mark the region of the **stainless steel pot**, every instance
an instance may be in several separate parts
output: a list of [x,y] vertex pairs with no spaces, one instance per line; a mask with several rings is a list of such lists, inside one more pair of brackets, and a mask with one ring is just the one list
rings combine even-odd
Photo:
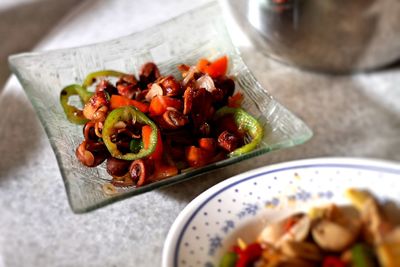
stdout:
[[400,59],[400,0],[221,0],[258,48],[270,56],[278,60],[305,68],[323,71],[339,73],[365,70],[380,67]]

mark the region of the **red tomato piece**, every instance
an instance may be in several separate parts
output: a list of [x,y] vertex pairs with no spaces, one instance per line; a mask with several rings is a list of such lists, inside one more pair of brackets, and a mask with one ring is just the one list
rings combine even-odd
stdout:
[[[158,160],[162,158],[163,148],[162,140],[161,137],[160,130],[158,130],[157,143],[155,150],[150,156],[148,156],[149,159]],[[150,145],[150,138],[152,130],[150,126],[148,125],[144,125],[142,128],[142,137],[144,149],[147,149]]]

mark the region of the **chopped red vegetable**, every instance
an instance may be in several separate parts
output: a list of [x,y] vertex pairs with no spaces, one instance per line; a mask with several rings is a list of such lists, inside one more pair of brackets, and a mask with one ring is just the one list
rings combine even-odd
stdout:
[[346,264],[339,258],[332,256],[328,256],[324,258],[323,262],[322,267],[346,267]]
[[[216,117],[217,112],[225,107],[240,107],[243,98],[242,94],[235,94],[235,81],[226,75],[228,66],[228,56],[223,56],[213,61],[201,58],[195,66],[179,65],[178,70],[183,74],[181,78],[168,74],[164,75],[152,61],[144,64],[137,75],[111,70],[103,70],[90,73],[81,85],[72,85],[61,91],[60,100],[68,119],[73,123],[84,124],[84,139],[79,147],[86,150],[78,154],[78,160],[86,166],[95,167],[107,159],[106,170],[112,177],[111,184],[120,187],[135,186],[137,187],[178,174],[181,170],[191,167],[197,168],[235,155],[229,152],[241,146],[245,147],[250,142],[260,142],[250,134],[245,140],[243,133],[252,133],[251,127],[262,134],[256,126],[245,127],[245,132],[239,133],[251,115],[244,116],[240,111],[231,109],[228,117],[236,116],[239,120]],[[78,119],[73,113],[78,109],[69,107],[70,96],[78,95],[85,106]],[[235,143],[228,138],[219,138],[222,132],[227,130],[234,135]],[[89,85],[96,88],[95,94],[88,90]]]
[[228,98],[228,107],[237,108],[241,107],[244,97],[242,93],[238,92],[232,96]]
[[110,101],[110,105],[112,110],[118,108],[128,106],[133,106],[137,108],[139,110],[144,113],[147,113],[149,109],[149,105],[145,103],[132,99],[127,98],[123,96],[117,95],[111,95]]
[[261,245],[258,243],[252,243],[247,246],[244,250],[240,251],[238,259],[235,267],[247,267],[252,265],[249,265],[253,263],[256,261],[261,257],[262,251]]
[[[148,156],[151,159],[156,160],[160,160],[162,157],[163,150],[163,146],[161,136],[160,131],[158,131],[156,148],[154,152]],[[144,149],[147,149],[150,145],[150,138],[152,131],[151,127],[147,125],[144,125],[142,128],[142,133],[143,143]]]
[[166,96],[155,96],[151,101],[149,109],[150,115],[154,116],[158,115],[162,115],[169,108],[173,108],[177,110],[182,110],[183,104],[181,100]]
[[207,60],[201,59],[198,64],[197,66],[200,71],[209,75],[213,78],[217,78],[222,76],[226,74],[228,65],[228,60],[227,56],[223,56],[219,58],[212,62],[207,62]]
[[199,141],[199,147],[203,149],[212,153],[214,153],[216,148],[216,140],[213,138],[200,138]]
[[186,149],[186,157],[188,164],[192,167],[198,167],[203,166],[207,164],[209,159],[209,152],[201,148],[195,146],[191,146]]

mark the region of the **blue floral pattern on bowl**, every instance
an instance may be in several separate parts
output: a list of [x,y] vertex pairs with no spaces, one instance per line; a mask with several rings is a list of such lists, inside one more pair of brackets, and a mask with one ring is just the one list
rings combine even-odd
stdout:
[[340,204],[349,203],[343,194],[347,188],[354,187],[370,190],[379,197],[383,199],[389,198],[399,202],[400,190],[400,165],[371,160],[351,159],[331,159],[327,158],[285,163],[274,166],[265,167],[242,174],[227,180],[208,190],[191,202],[181,213],[172,227],[165,243],[163,258],[163,266],[186,267],[202,266],[207,267],[216,267],[223,253],[236,242],[238,236],[247,242],[254,240],[264,225],[268,222],[284,216],[295,211],[307,210],[312,206],[334,202]]

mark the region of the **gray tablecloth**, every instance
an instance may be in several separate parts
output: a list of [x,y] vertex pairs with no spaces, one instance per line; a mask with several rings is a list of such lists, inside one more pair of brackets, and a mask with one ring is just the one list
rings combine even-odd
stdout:
[[[55,158],[44,131],[22,89],[13,77],[0,92],[0,266],[160,266],[163,243],[169,228],[180,211],[196,196],[211,186],[233,175],[258,167],[278,162],[305,158],[325,156],[344,156],[369,157],[400,161],[400,104],[400,69],[395,67],[370,73],[347,76],[334,76],[303,71],[274,62],[263,56],[244,39],[239,31],[232,25],[234,41],[240,48],[244,58],[260,82],[279,101],[304,120],[314,131],[314,138],[304,145],[263,155],[183,183],[128,199],[84,215],[74,215],[68,206],[65,191]],[[0,8],[0,33],[8,37],[0,41],[0,82],[4,81],[7,74],[4,58],[8,53],[30,49],[43,50],[74,46],[105,40],[141,30],[200,5],[206,1],[173,0],[169,1],[123,0],[108,1],[104,0],[80,2],[76,0],[52,1],[47,0],[37,1],[5,1]]]

